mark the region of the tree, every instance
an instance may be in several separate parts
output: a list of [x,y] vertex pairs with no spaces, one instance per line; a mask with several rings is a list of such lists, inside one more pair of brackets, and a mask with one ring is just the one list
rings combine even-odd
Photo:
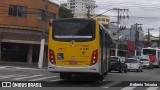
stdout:
[[59,8],[59,18],[73,18],[73,13],[72,15],[71,10],[68,9],[61,6]]

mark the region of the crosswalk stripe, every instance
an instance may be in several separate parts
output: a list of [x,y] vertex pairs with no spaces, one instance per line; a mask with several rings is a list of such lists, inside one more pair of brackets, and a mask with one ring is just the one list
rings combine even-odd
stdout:
[[19,78],[12,79],[15,80],[19,80],[31,78],[42,76],[45,76],[42,74],[38,74],[40,75],[33,75],[29,77],[28,76]]
[[51,81],[61,81],[63,79],[56,79],[54,80],[48,80]]
[[158,90],[159,87],[150,87],[145,90]]
[[26,68],[20,67],[16,67],[16,69],[24,69],[28,70],[26,69],[31,70],[39,70],[41,69],[31,68]]
[[137,87],[125,87],[120,90],[132,90]]
[[26,69],[31,70],[40,70],[42,69],[34,68],[22,67],[10,66],[0,66],[0,69],[14,69],[12,68],[17,69],[25,69],[28,70]]
[[45,77],[36,79],[28,80],[31,81],[38,81],[47,79],[52,78],[59,77],[57,76],[51,76],[49,77]]
[[101,88],[108,88],[117,84],[121,83],[121,81],[115,81],[117,82],[113,82],[106,85]]
[[0,68],[4,68],[2,69],[7,68],[12,68],[12,66],[0,66]]
[[0,79],[4,79],[14,77],[14,75],[8,75],[4,76],[0,76]]

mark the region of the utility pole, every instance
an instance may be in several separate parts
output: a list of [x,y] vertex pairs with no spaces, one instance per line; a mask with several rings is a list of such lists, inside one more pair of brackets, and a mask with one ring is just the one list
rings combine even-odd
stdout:
[[159,42],[160,40],[160,27],[159,29]]
[[45,11],[45,22],[46,24],[44,29],[42,33],[41,41],[40,50],[39,57],[38,68],[42,69],[43,66],[44,54],[45,40],[45,33],[47,29],[48,23],[47,24],[48,18],[47,20],[48,16],[48,4],[49,0],[46,0]]
[[138,50],[137,46],[138,48],[139,38],[139,29],[137,29],[143,25],[144,24],[139,24],[138,23],[134,24],[135,26],[135,56],[137,56],[137,52],[138,51],[137,48]]
[[148,36],[147,37],[148,41],[148,45],[147,45],[149,48],[150,36],[150,31],[155,29],[153,28],[149,28],[147,29],[148,31]]
[[[123,11],[129,11],[129,9],[125,9],[115,8],[112,10],[116,10],[118,14],[117,17],[117,28],[118,26],[117,35],[117,40],[116,45],[115,56],[118,56],[118,48],[119,38],[120,28],[121,30],[120,25],[120,20],[122,19],[122,16],[120,16],[120,12]],[[123,16],[123,18],[129,18],[129,15],[125,16]]]
[[94,9],[98,7],[99,6],[87,5],[86,4],[87,12],[87,16],[88,20],[90,17],[90,12]]

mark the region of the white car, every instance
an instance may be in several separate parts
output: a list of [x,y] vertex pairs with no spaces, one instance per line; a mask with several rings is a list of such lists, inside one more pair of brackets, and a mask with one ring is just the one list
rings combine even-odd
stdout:
[[143,58],[139,59],[141,60],[143,67],[144,68],[153,69],[153,64],[150,60],[149,58]]
[[136,70],[138,73],[139,71],[143,72],[143,67],[141,62],[139,62],[141,61],[136,58],[127,58],[125,62],[127,65],[128,71],[132,70]]

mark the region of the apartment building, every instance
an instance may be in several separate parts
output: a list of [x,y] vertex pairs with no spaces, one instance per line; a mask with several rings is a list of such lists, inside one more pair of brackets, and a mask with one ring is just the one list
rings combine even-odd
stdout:
[[[91,7],[90,10],[91,11],[90,14],[94,14],[95,10],[93,9],[95,5],[95,1],[93,0],[68,0],[67,3],[67,8],[71,10],[74,15],[75,18],[81,17],[85,17],[87,14],[87,10],[89,10],[85,7],[90,6]],[[92,9],[94,10],[91,10]]]

